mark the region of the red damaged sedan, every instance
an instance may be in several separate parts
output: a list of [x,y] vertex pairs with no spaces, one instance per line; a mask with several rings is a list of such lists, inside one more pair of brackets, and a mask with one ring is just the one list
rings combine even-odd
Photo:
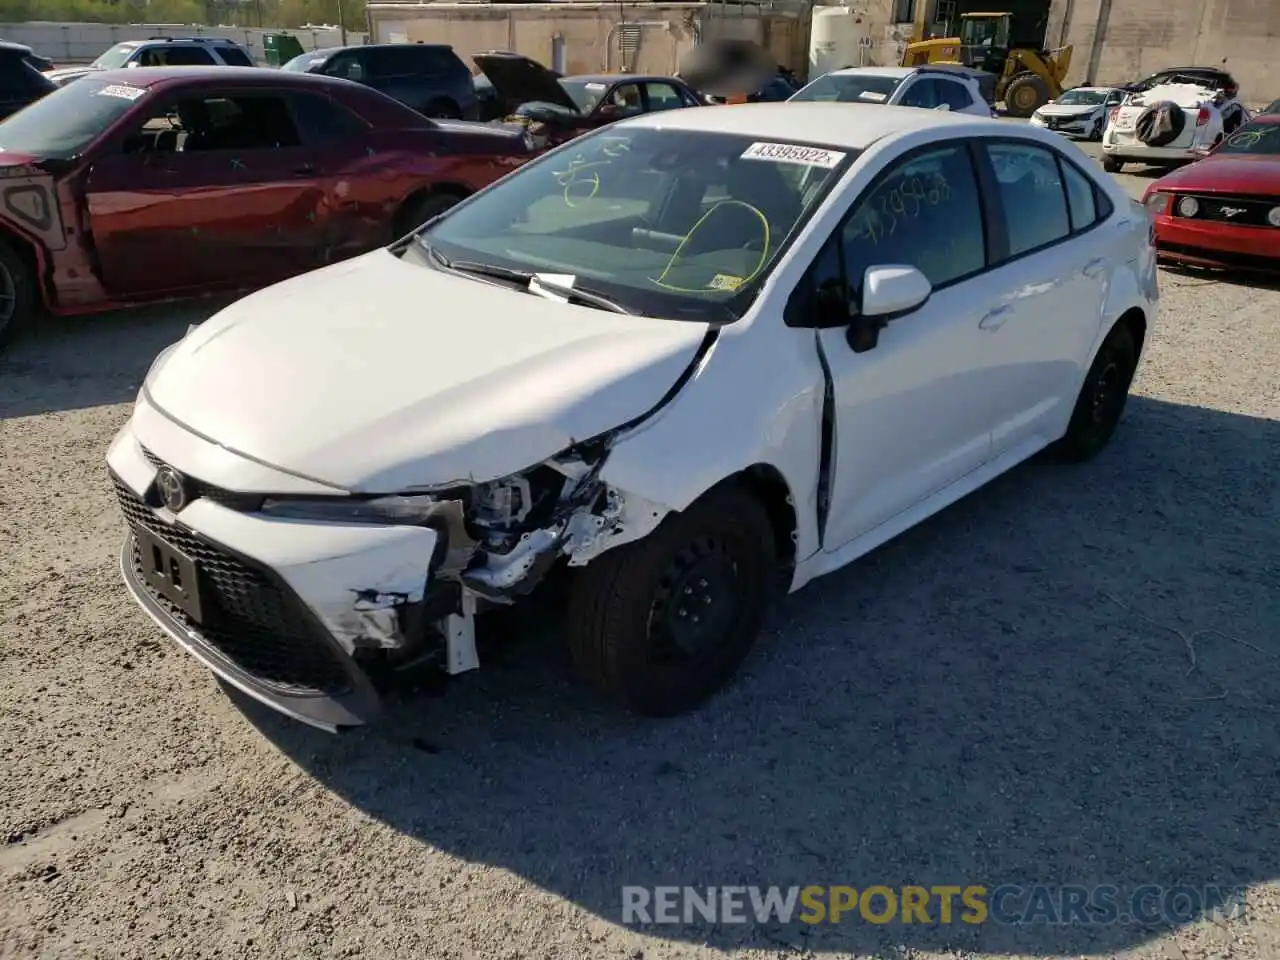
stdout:
[[1226,138],[1206,158],[1160,178],[1147,189],[1143,202],[1153,217],[1159,258],[1197,266],[1280,271],[1280,115],[1259,115]]
[[366,86],[339,79],[253,68],[219,67],[124,70],[101,73],[68,85],[0,123],[0,344],[42,310],[64,314],[261,286],[373,249],[394,239],[530,159],[529,139],[520,133],[484,125],[431,120]]

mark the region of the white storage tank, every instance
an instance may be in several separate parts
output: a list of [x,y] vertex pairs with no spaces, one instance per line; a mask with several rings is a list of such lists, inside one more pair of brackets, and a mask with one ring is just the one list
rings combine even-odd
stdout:
[[860,11],[851,10],[844,7],[814,7],[812,14],[808,78],[812,80],[832,70],[861,65],[863,60],[860,43],[869,36],[868,28]]

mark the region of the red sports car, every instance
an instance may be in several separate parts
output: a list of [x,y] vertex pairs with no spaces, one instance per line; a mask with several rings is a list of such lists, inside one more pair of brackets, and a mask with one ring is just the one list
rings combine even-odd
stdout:
[[1226,138],[1207,157],[1154,181],[1144,194],[1144,203],[1153,218],[1160,258],[1200,266],[1272,270],[1280,270],[1280,115],[1259,115]]
[[339,79],[251,67],[125,69],[97,74],[60,89],[0,124],[0,344],[40,311],[68,314],[201,294],[253,288],[373,249],[395,238],[525,162],[531,155],[527,135],[485,125],[431,120],[366,86]]

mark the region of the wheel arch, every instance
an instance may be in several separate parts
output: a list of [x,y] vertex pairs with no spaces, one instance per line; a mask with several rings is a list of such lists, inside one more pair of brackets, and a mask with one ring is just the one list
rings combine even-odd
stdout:
[[49,268],[49,254],[40,243],[7,223],[0,223],[0,240],[9,244],[31,269],[43,308],[47,312],[53,312],[56,307],[56,299],[48,278]]

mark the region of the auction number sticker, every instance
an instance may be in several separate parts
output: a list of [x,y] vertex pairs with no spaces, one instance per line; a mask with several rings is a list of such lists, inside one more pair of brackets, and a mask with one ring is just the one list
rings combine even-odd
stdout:
[[133,101],[144,95],[146,89],[120,84],[112,84],[103,87],[96,93],[101,96],[108,96]]
[[779,143],[758,142],[753,144],[741,155],[741,159],[761,160],[782,163],[789,163],[832,170],[846,157],[846,153],[818,148]]
[[722,274],[716,274],[708,284],[708,289],[723,291],[733,291],[740,287],[744,282],[744,278],[732,275]]
[[865,90],[858,93],[858,97],[861,99],[876,102],[883,102],[887,100],[888,95],[884,93],[876,91]]

